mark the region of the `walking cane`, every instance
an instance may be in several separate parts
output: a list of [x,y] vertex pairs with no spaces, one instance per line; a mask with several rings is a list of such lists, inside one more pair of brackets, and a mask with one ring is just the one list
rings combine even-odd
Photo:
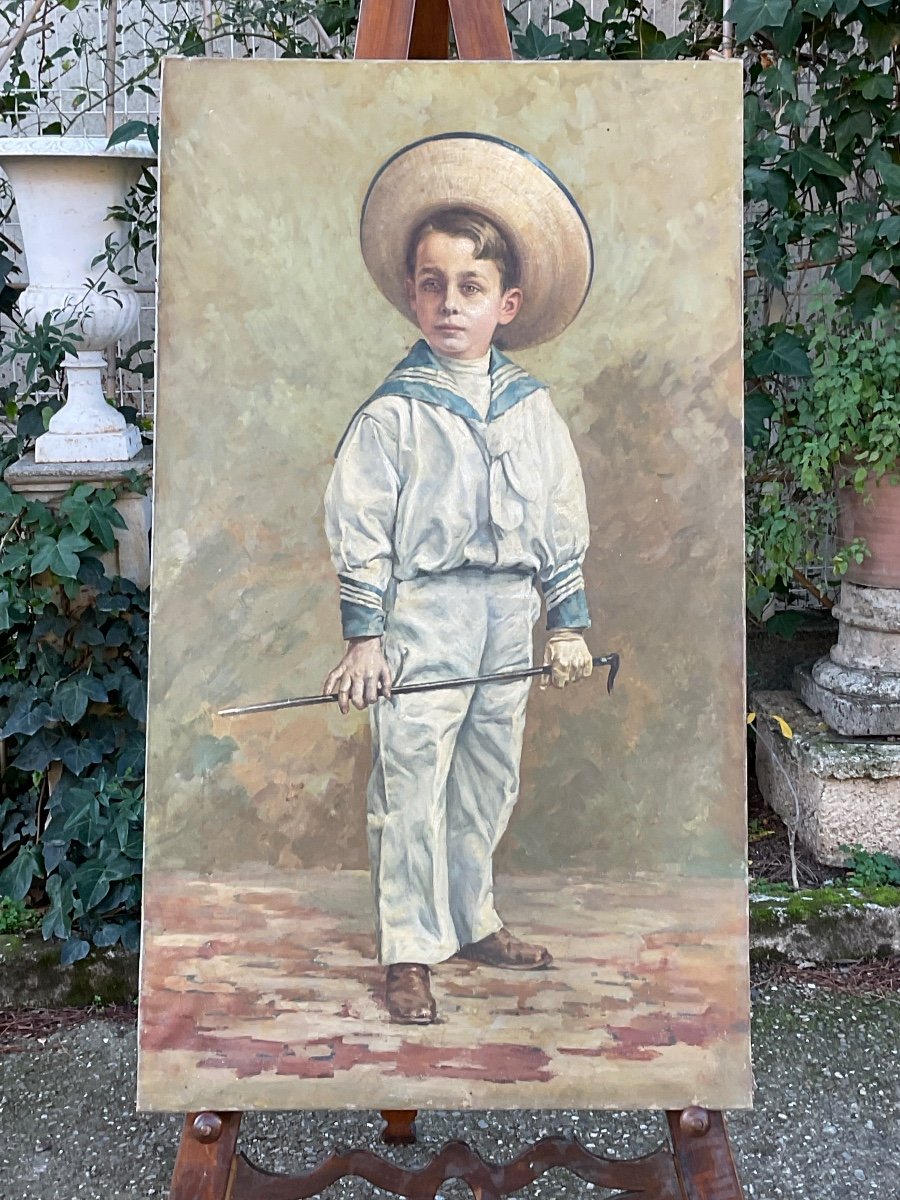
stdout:
[[[392,687],[392,696],[452,689],[486,683],[503,683],[550,675],[551,669],[548,665],[471,677],[455,678]],[[226,708],[218,711],[220,716],[234,716],[265,712],[337,702],[339,695],[335,693],[280,699],[246,706]],[[595,667],[608,666],[607,693],[612,694],[615,679],[619,670],[620,657],[617,652],[591,658]]]

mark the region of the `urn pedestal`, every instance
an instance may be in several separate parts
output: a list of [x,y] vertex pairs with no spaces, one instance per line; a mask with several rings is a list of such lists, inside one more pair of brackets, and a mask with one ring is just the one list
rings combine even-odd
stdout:
[[140,434],[103,395],[102,377],[105,361],[101,351],[121,338],[138,321],[139,297],[115,270],[115,251],[125,241],[123,223],[109,218],[109,209],[122,206],[130,186],[137,180],[144,165],[155,161],[149,142],[135,140],[107,151],[104,138],[37,137],[33,138],[0,138],[0,163],[12,186],[23,237],[29,283],[18,303],[25,322],[33,329],[48,314],[76,343],[78,352],[66,355],[67,401],[51,419],[48,431],[36,440],[35,459],[38,463],[128,461],[141,451]]
[[841,734],[852,736],[900,736],[900,588],[870,587],[845,582],[842,586],[840,600],[833,612],[840,622],[838,643],[810,669],[797,671],[794,685],[811,711],[821,715],[830,728]]

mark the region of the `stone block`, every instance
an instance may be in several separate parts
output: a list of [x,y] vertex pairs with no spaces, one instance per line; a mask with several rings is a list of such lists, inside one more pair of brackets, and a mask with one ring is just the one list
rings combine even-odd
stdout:
[[[756,692],[750,700],[756,714],[756,770],[762,796],[822,864],[843,865],[847,856],[841,846],[859,845],[869,852],[882,852],[900,858],[900,739],[856,738],[835,733],[790,691]],[[788,739],[780,731],[774,716],[784,718],[794,734]]]
[[[146,446],[129,462],[36,462],[32,451],[6,469],[4,480],[10,488],[32,498],[56,507],[73,485],[84,481],[100,487],[111,487],[125,482],[129,474],[137,474],[150,483],[152,476],[152,447]],[[118,497],[115,506],[125,522],[125,528],[115,529],[116,551],[102,557],[107,574],[117,574],[129,579],[142,588],[150,585],[150,545],[151,503],[150,495],[125,491]]]

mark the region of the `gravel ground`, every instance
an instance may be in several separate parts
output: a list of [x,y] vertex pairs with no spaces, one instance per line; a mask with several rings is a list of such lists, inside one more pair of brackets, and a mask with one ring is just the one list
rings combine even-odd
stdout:
[[[841,991],[776,975],[759,979],[754,988],[754,1058],[757,1086],[757,1109],[729,1114],[731,1138],[747,1198],[809,1200],[900,1200],[900,996]],[[133,1018],[120,1012],[47,1031],[35,1025],[29,1035],[0,1047],[0,1198],[7,1200],[131,1200],[167,1194],[181,1123],[179,1115],[134,1115],[135,1035]],[[507,1159],[541,1134],[573,1130],[587,1146],[612,1156],[631,1157],[655,1148],[662,1136],[662,1116],[650,1113],[422,1113],[419,1146],[388,1151],[376,1141],[382,1123],[376,1115],[319,1112],[308,1114],[250,1114],[243,1122],[241,1146],[252,1160],[272,1171],[298,1170],[313,1164],[324,1150],[367,1144],[409,1165],[425,1161],[444,1141],[462,1137],[488,1158]],[[525,1197],[583,1197],[594,1189],[574,1177],[554,1171],[518,1195]],[[334,1186],[322,1196],[346,1198],[384,1195],[368,1185],[352,1180]],[[446,1200],[470,1195],[457,1183],[441,1190]]]

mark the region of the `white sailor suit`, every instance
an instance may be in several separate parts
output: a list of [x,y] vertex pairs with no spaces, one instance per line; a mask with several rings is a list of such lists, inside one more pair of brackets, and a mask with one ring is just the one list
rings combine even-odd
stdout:
[[[490,406],[480,415],[452,375],[422,339],[353,417],[338,449],[325,500],[326,528],[339,581],[344,638],[380,635],[395,685],[479,675],[532,665],[532,632],[543,596],[549,629],[589,627],[581,565],[588,546],[589,530],[581,471],[571,438],[545,387],[494,349],[490,350]],[[503,926],[494,906],[492,857],[517,799],[529,681],[487,684],[380,700],[370,709],[374,762],[367,794],[367,827],[380,962],[438,963]]]

